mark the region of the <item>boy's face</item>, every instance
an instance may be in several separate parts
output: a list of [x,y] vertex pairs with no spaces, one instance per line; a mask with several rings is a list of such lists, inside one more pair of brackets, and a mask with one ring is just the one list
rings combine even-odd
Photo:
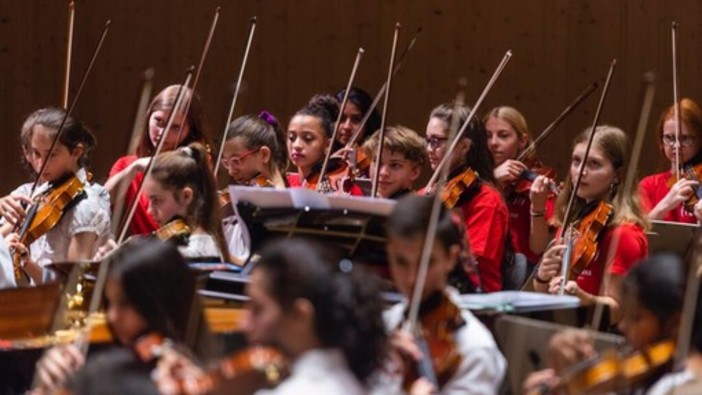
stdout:
[[[387,251],[391,275],[394,284],[405,297],[411,298],[417,278],[418,269],[421,258],[425,236],[421,235],[405,238],[390,234],[388,238]],[[447,284],[447,278],[457,261],[460,248],[455,245],[447,249],[436,239],[433,246],[424,288],[422,295],[422,301],[430,295],[445,288]]]
[[[381,156],[381,164],[378,181],[378,193],[380,197],[386,198],[403,189],[411,189],[415,180],[419,177],[421,170],[418,165],[410,161],[401,153],[384,149]],[[371,166],[371,174],[375,174],[375,166],[378,164],[374,161]]]

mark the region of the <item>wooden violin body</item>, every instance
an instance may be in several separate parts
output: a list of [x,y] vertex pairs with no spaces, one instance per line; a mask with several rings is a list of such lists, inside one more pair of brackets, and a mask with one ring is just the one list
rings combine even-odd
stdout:
[[[687,201],[685,201],[683,205],[686,211],[691,213],[694,211],[694,207],[701,198],[702,200],[702,187],[699,185],[702,184],[702,164],[696,164],[698,165],[685,166],[681,174],[681,178],[698,182],[699,184],[692,187],[693,193]],[[671,174],[667,182],[667,187],[670,189],[679,180],[675,174]]]
[[613,206],[606,202],[600,201],[596,207],[589,213],[579,220],[575,231],[576,232],[568,275],[568,280],[575,280],[579,275],[592,261],[595,257],[598,251],[598,242],[602,231],[606,228],[610,218],[613,214]]
[[160,228],[154,232],[154,236],[160,240],[167,240],[183,238],[187,238],[191,233],[191,229],[183,219],[179,217],[176,217]]
[[469,168],[447,181],[441,194],[441,198],[448,209],[454,208],[457,204],[465,191],[479,181],[478,174]]
[[[541,164],[537,159],[525,162],[527,169],[520,174],[520,179],[515,182],[512,189],[518,194],[529,193],[532,184],[536,177],[541,175],[551,179],[555,179],[556,175],[554,170]],[[553,184],[549,184],[549,188],[552,194],[558,195],[559,191]]]

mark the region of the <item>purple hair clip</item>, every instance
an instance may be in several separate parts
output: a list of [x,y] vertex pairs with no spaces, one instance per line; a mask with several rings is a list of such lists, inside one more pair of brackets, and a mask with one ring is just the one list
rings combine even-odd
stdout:
[[258,118],[259,118],[265,121],[270,125],[274,127],[278,127],[278,122],[275,116],[270,113],[267,111],[263,110],[258,114]]

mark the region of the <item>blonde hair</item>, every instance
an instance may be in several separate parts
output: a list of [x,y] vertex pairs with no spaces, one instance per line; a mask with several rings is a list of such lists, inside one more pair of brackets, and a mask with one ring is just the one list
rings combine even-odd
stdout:
[[[645,231],[650,225],[644,214],[640,204],[639,196],[635,189],[638,183],[631,181],[629,190],[625,190],[626,183],[624,179],[630,145],[628,136],[619,128],[607,125],[597,127],[593,142],[593,147],[597,147],[612,164],[619,181],[613,184],[612,192],[607,201],[613,205],[614,214],[608,226],[615,226],[625,223],[632,223],[641,226]],[[563,225],[566,207],[573,189],[573,183],[569,170],[564,190],[560,193],[556,202],[554,223],[559,226]],[[586,143],[590,136],[592,128],[588,128],[577,136],[574,141],[573,148],[581,143]],[[585,204],[584,200],[576,196],[573,208],[573,213],[577,213]]]
[[[387,127],[386,126],[383,147],[391,152],[396,152],[400,153],[409,161],[421,168],[427,161],[425,142],[416,131],[400,125]],[[362,148],[368,157],[374,160],[377,153],[380,135],[379,129],[369,138],[364,143]]]
[[531,143],[532,137],[527,125],[527,123],[523,115],[515,108],[508,106],[498,106],[489,111],[482,121],[485,123],[491,118],[499,119],[510,125],[520,138],[525,139],[527,147]]

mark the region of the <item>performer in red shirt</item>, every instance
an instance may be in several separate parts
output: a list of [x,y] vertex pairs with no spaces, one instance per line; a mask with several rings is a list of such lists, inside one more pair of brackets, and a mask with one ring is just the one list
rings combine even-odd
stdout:
[[531,202],[530,191],[533,178],[529,179],[529,176],[535,177],[540,175],[555,178],[555,172],[541,163],[536,157],[535,151],[531,150],[523,159],[518,160],[524,149],[529,146],[532,140],[524,117],[518,110],[507,106],[501,106],[490,110],[484,120],[487,133],[488,147],[495,163],[494,176],[501,185],[510,216],[509,228],[515,252],[525,255],[529,264],[534,265],[538,262],[551,236],[548,224],[551,219],[556,196],[554,193],[547,194],[544,202],[539,202],[535,205]]
[[[459,194],[454,202],[444,201],[451,208],[459,208],[465,219],[466,235],[470,247],[477,262],[478,274],[470,276],[483,291],[490,292],[502,290],[502,268],[509,217],[507,207],[501,194],[495,187],[496,183],[493,174],[494,167],[492,157],[487,147],[486,133],[482,122],[478,119],[474,118],[469,125],[463,139],[452,154],[449,164],[450,171],[448,181],[445,188],[451,188],[453,180],[469,179],[471,174],[477,175],[475,180],[469,183],[461,183]],[[448,148],[447,139],[453,116],[457,116],[459,124],[463,125],[470,111],[466,106],[461,107],[458,113],[454,114],[454,104],[444,104],[435,108],[431,113],[426,132],[427,150],[430,163],[433,170],[437,168]]]
[[[695,193],[694,189],[699,188],[699,181],[696,175],[693,180],[686,177],[675,182],[675,132],[676,124],[675,119],[674,106],[670,106],[663,112],[658,123],[657,130],[658,141],[660,149],[670,165],[669,170],[648,176],[641,180],[639,187],[643,208],[648,212],[648,219],[688,223],[697,223],[698,219],[694,214],[690,207],[685,207],[685,203]],[[681,100],[679,108],[681,122],[679,139],[681,171],[685,174],[687,169],[698,169],[702,172],[702,109],[692,100],[686,98]]]
[[[181,85],[171,85],[162,90],[151,102],[146,115],[147,122],[140,138],[140,142],[135,153],[124,156],[117,160],[110,171],[105,187],[110,193],[112,203],[116,202],[119,185],[123,182],[129,182],[125,197],[125,207],[130,207],[134,199],[143,178],[143,171],[155,150],[159,138],[163,132],[177,97]],[[209,148],[209,137],[205,130],[203,109],[199,98],[188,89],[185,93],[182,109],[186,107],[189,100],[190,104],[187,116],[181,113],[176,114],[170,130],[166,133],[163,152],[167,152],[194,142],[198,142]],[[129,227],[130,235],[147,234],[156,230],[160,227],[148,212],[148,198],[142,194]]]
[[[623,277],[636,263],[647,256],[648,243],[644,232],[648,225],[635,192],[624,190],[624,168],[629,150],[629,141],[623,130],[610,126],[599,126],[596,132],[590,153],[586,161],[580,186],[577,192],[571,216],[576,219],[572,222],[581,234],[575,238],[575,251],[589,234],[596,240],[594,256],[589,261],[585,260],[584,267],[574,280],[565,282],[564,292],[578,297],[583,305],[598,303],[610,305],[614,323],[618,321],[620,302],[619,290]],[[561,272],[562,257],[567,245],[555,242],[544,254],[533,281],[534,288],[541,292],[560,293],[562,281]],[[558,197],[555,209],[555,220],[559,227],[563,225],[566,208],[585,153],[591,129],[589,127],[575,139],[570,170],[565,189]],[[581,225],[598,212],[606,214],[601,216],[604,226],[594,234]],[[610,279],[601,287],[604,278]],[[556,233],[560,236],[563,232],[562,228]],[[576,266],[576,261],[572,260],[571,267]],[[606,267],[610,276],[604,276]],[[591,229],[598,229],[597,224]]]

